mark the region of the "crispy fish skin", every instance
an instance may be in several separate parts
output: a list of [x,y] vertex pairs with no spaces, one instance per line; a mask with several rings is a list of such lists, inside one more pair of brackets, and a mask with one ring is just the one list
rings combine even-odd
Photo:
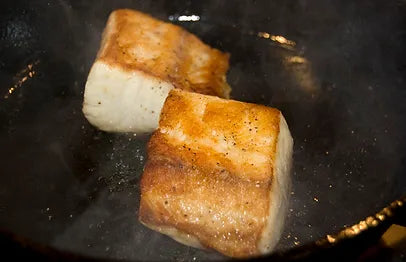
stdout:
[[168,235],[180,242],[190,246],[214,249],[228,256],[243,258],[269,253],[276,244],[280,236],[286,211],[293,141],[286,123],[280,111],[272,108],[176,90],[171,90],[162,110],[158,130],[153,133],[148,145],[148,158],[141,181],[141,200],[139,214],[139,220],[145,225],[157,231]]
[[178,26],[161,21],[141,12],[128,9],[121,9],[113,12],[110,16],[103,34],[101,45],[96,59],[89,74],[85,89],[83,111],[90,123],[103,130],[117,132],[151,132],[157,128],[161,108],[170,89],[177,88],[188,91],[228,98],[231,90],[226,81],[226,75],[229,65],[229,54],[224,53],[205,44],[195,36]]

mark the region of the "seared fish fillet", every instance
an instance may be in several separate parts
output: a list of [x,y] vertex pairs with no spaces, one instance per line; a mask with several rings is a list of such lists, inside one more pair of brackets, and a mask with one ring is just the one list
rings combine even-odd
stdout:
[[195,36],[178,26],[160,21],[150,16],[134,10],[115,10],[110,16],[103,34],[100,50],[88,76],[84,95],[83,112],[90,123],[102,130],[116,132],[151,132],[157,128],[161,109],[169,91],[174,88],[228,98],[231,89],[226,82],[225,75],[228,69],[228,63],[229,55],[206,45]]
[[287,206],[293,141],[286,122],[280,111],[268,107],[218,98],[174,89],[170,91],[162,110],[158,129],[153,134],[148,145],[148,158],[141,181],[141,200],[139,214],[139,220],[147,227],[167,235],[184,244],[196,247],[214,249],[228,256],[235,257],[248,257],[268,253],[274,248],[281,234]]

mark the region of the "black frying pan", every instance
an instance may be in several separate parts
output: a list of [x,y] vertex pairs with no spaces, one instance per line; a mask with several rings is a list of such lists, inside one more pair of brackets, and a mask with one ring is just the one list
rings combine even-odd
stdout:
[[[0,2],[0,211],[1,245],[3,254],[54,259],[83,259],[82,255],[98,259],[157,260],[192,260],[225,259],[216,253],[189,248],[144,227],[137,220],[139,197],[139,180],[145,160],[145,145],[148,137],[136,137],[126,134],[110,134],[96,130],[85,119],[81,111],[83,92],[87,74],[98,49],[101,33],[110,12],[118,8],[134,8],[181,25],[213,46],[231,53],[231,66],[228,77],[234,99],[267,105],[281,109],[286,117],[295,141],[293,183],[289,213],[284,232],[273,258],[289,260],[327,256],[334,259],[339,254],[355,258],[375,244],[380,235],[393,223],[404,223],[404,206],[400,200],[377,216],[373,215],[406,193],[406,116],[406,81],[405,26],[406,3],[402,1],[198,1],[95,1],[14,1]],[[374,220],[360,230],[338,232],[372,215]],[[178,21],[181,15],[197,15],[198,21]]]

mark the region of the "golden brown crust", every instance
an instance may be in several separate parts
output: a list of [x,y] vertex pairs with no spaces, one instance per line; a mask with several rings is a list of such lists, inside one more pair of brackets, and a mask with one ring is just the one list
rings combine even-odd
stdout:
[[141,187],[143,194],[139,214],[142,222],[156,226],[171,226],[183,232],[197,237],[202,245],[209,248],[213,248],[229,256],[241,257],[257,254],[257,244],[264,226],[268,208],[269,190],[267,184],[256,187],[255,183],[240,180],[231,174],[217,172],[209,173],[198,168],[193,170],[190,166],[185,166],[166,161],[150,161],[144,172]]
[[267,221],[270,203],[270,194],[279,128],[280,114],[278,110],[256,105],[195,94],[172,89],[166,101],[161,114],[160,127],[152,136],[148,145],[148,160],[141,181],[141,201],[139,215],[140,220],[147,225],[173,227],[185,233],[197,237],[203,246],[215,249],[226,255],[234,257],[246,257],[260,254],[258,244]]
[[195,36],[178,26],[160,21],[146,14],[131,9],[121,9],[113,12],[110,16],[104,33],[101,47],[97,59],[111,65],[116,66],[128,71],[137,70],[171,83],[177,88],[184,90],[228,98],[230,90],[225,78],[229,65],[229,55],[206,45]]
[[[277,141],[277,135],[279,131],[280,110],[259,105],[229,100],[228,101],[212,97],[172,90],[167,98],[160,117],[160,131],[153,135],[158,137],[151,141],[152,146],[156,143],[163,144],[159,136],[168,136],[164,132],[172,130],[181,132],[191,140],[186,142],[191,150],[178,150],[177,155],[183,161],[193,158],[197,166],[207,166],[209,170],[214,169],[227,169],[244,179],[252,181],[269,181],[272,175],[273,165]],[[183,148],[184,142],[171,140],[170,143],[176,143]]]

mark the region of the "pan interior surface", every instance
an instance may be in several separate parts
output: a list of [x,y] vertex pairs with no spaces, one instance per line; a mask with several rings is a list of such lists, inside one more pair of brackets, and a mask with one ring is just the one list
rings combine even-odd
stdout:
[[146,158],[145,146],[149,136],[140,137],[129,134],[111,134],[98,131],[87,122],[81,111],[86,77],[98,49],[102,31],[110,11],[119,8],[132,8],[180,25],[215,47],[231,54],[228,82],[233,89],[231,98],[276,107],[283,112],[295,140],[291,200],[283,235],[276,250],[285,250],[320,238],[354,223],[379,210],[405,192],[406,150],[406,109],[405,2],[369,1],[365,2],[341,1],[166,1],[93,0],[81,1],[17,1],[0,2],[0,167],[0,228],[57,248],[95,257],[146,260],[223,260],[221,255],[184,246],[141,225],[137,219],[139,200],[139,181]]

